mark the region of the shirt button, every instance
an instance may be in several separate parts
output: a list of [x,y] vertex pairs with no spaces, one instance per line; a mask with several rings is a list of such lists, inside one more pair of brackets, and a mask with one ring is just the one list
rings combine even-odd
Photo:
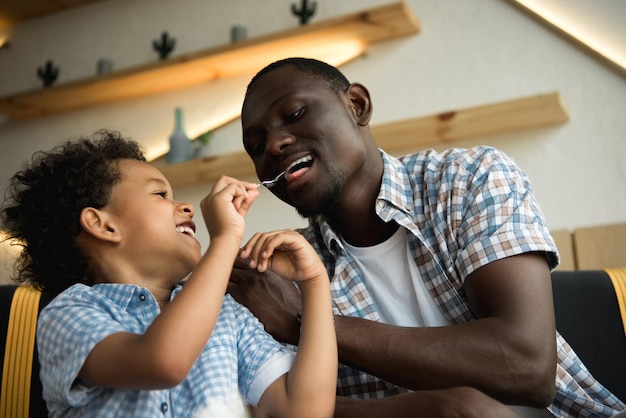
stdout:
[[164,401],[161,405],[161,411],[164,415],[165,414],[167,413],[169,408],[167,403],[165,402]]
[[142,303],[143,302],[146,300],[146,295],[144,293],[140,293],[142,294],[139,294],[139,299]]

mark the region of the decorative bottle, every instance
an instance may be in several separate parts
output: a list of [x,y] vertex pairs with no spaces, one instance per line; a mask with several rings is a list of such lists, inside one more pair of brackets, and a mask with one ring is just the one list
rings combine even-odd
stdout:
[[178,107],[175,110],[175,124],[174,129],[169,138],[169,142],[170,148],[166,156],[166,161],[171,164],[184,162],[190,160],[192,157],[192,143],[190,139],[187,135],[184,128],[184,113],[182,108]]

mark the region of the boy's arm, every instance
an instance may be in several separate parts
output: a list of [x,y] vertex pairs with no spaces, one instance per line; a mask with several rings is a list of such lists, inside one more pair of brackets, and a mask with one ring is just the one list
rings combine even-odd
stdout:
[[238,253],[243,231],[243,216],[256,196],[254,192],[242,203],[242,185],[234,180],[219,179],[209,197],[215,197],[205,205],[222,205],[222,213],[218,214],[219,208],[210,213],[217,218],[207,222],[210,232],[214,232],[211,236],[211,244],[197,266],[176,298],[167,304],[160,315],[152,322],[144,334],[116,333],[105,338],[93,348],[79,374],[79,378],[89,384],[118,388],[127,388],[147,390],[173,387],[183,381],[209,339],[217,320],[233,263]]
[[332,312],[330,304],[320,303],[329,300],[330,291],[327,280],[320,279],[321,283],[308,285],[306,290],[301,286],[303,302],[302,321],[302,327],[298,351],[292,367],[288,375],[284,375],[269,386],[260,399],[259,406],[262,410],[267,411],[273,416],[280,417],[329,417],[333,415],[336,386],[337,360],[336,343],[333,325]]
[[144,334],[139,334],[123,332],[110,335],[95,346],[87,358],[79,374],[79,378],[89,384],[108,387],[146,390],[170,388],[177,385],[184,379],[208,340],[216,322],[226,285],[224,277],[229,278],[230,271],[221,271],[221,265],[230,258],[234,260],[239,246],[225,242],[223,246],[214,241],[198,267],[177,296],[150,325]]
[[[324,267],[314,251],[301,235],[294,231],[281,231],[263,243],[257,240],[258,247],[267,250],[265,257],[267,262],[256,263],[261,272],[268,268],[298,283],[302,298],[302,317],[298,351],[291,370],[268,387],[260,399],[259,407],[276,417],[330,417],[334,414],[337,371],[337,347],[331,301],[329,280]],[[244,249],[242,256],[250,253]],[[258,254],[251,259],[258,260]],[[270,234],[258,234],[266,237]]]

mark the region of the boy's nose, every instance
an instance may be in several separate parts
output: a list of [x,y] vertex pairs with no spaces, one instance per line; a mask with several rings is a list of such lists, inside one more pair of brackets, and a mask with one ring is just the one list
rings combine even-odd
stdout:
[[187,203],[180,203],[179,205],[179,209],[180,207],[184,213],[189,213],[192,217],[194,212],[192,205]]

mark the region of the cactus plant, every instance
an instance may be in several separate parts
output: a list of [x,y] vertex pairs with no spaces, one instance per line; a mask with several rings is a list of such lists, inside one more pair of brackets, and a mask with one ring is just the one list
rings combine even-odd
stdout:
[[299,17],[300,24],[305,25],[309,22],[310,18],[315,14],[316,8],[316,2],[312,2],[309,8],[308,0],[301,0],[301,6],[299,10],[297,9],[295,4],[292,4],[291,7],[292,14]]
[[164,31],[161,35],[160,40],[154,39],[152,45],[154,49],[159,53],[159,58],[162,60],[166,59],[169,55],[175,48],[176,39],[169,37],[168,32]]
[[215,151],[213,146],[211,143],[211,139],[213,135],[213,131],[210,130],[198,136],[195,152],[195,155],[197,158],[206,159],[213,157],[215,155]]
[[208,145],[213,135],[213,131],[212,130],[208,130],[210,131],[205,132],[196,138],[202,145]]
[[43,81],[43,87],[47,87],[51,86],[58,77],[60,71],[59,67],[54,67],[52,60],[48,60],[45,65],[45,67],[38,67],[37,72],[38,77]]

